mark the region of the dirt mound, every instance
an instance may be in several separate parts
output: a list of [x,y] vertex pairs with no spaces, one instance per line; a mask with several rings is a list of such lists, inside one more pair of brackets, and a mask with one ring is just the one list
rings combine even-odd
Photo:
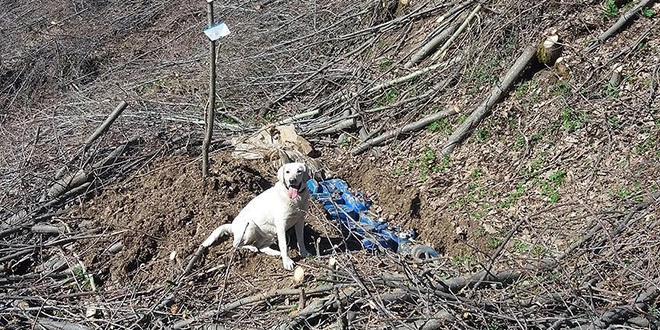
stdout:
[[[108,275],[111,282],[121,285],[131,281],[158,283],[170,278],[176,270],[180,270],[182,261],[190,255],[208,235],[218,225],[232,220],[249,200],[270,186],[273,180],[268,175],[271,171],[258,167],[259,163],[233,160],[226,152],[213,156],[212,176],[206,180],[202,179],[199,164],[196,160],[181,156],[157,161],[128,180],[106,190],[88,203],[75,208],[70,212],[71,216],[86,219],[80,226],[89,229],[103,226],[107,234],[86,246],[83,258],[88,266]],[[107,251],[113,244],[121,243],[123,247],[118,253],[112,254]],[[210,255],[211,260],[219,256]]]

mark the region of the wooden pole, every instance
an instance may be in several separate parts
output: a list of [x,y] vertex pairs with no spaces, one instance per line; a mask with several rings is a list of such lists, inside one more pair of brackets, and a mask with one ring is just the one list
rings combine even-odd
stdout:
[[[216,71],[216,54],[215,41],[211,40],[209,45],[210,57],[209,97],[208,106],[206,113],[206,119],[205,121],[206,129],[202,152],[203,156],[202,165],[203,177],[208,177],[209,169],[209,158],[208,153],[210,144],[212,140],[215,111],[215,93]],[[207,0],[208,6],[208,24],[210,28],[214,22],[213,5],[213,0]]]

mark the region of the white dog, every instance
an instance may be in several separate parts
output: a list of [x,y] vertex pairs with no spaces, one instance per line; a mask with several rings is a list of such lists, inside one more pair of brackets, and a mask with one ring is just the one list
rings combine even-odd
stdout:
[[[304,217],[309,205],[309,192],[306,183],[310,176],[308,167],[302,163],[288,163],[279,168],[277,176],[278,180],[276,184],[253,199],[245,206],[231,224],[222,225],[215,229],[211,234],[201,245],[206,248],[210,246],[221,236],[233,233],[233,244],[235,248],[242,247],[255,252],[260,251],[272,256],[281,256],[284,268],[291,271],[296,263],[288,256],[285,233],[289,228],[294,227],[298,246],[301,257],[306,257],[307,253],[304,243],[303,231],[304,227]],[[279,251],[269,248],[276,237]]]

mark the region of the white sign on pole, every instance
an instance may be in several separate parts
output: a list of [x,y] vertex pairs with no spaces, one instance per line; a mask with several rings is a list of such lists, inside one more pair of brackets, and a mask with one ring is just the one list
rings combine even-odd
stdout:
[[220,22],[204,30],[204,32],[211,41],[213,41],[217,40],[222,37],[224,37],[230,34],[228,27],[223,21]]

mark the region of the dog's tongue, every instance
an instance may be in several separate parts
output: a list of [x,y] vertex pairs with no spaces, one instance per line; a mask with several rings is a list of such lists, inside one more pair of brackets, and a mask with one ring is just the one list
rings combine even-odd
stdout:
[[298,189],[291,187],[289,187],[288,192],[290,199],[295,199],[298,195]]

